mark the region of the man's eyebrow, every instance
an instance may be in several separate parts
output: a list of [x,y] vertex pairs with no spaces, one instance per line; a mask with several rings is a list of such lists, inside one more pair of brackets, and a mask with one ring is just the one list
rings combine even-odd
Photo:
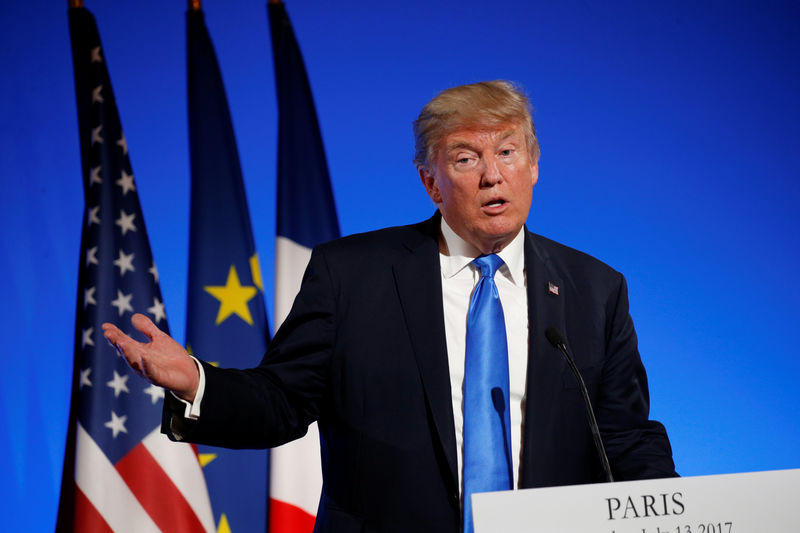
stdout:
[[446,145],[445,150],[448,152],[458,149],[466,149],[475,151],[475,149],[468,141],[462,141],[458,140],[460,141],[455,141]]
[[515,129],[509,129],[504,131],[500,134],[498,138],[498,142],[500,142],[504,141],[515,134],[518,131]]
[[[476,151],[476,149],[472,144],[465,140],[455,140],[445,146],[445,151],[449,152],[450,151],[458,149],[467,149],[471,150]],[[498,144],[505,141],[510,137],[517,133],[517,129],[512,128],[511,129],[505,130],[498,135],[497,140]]]

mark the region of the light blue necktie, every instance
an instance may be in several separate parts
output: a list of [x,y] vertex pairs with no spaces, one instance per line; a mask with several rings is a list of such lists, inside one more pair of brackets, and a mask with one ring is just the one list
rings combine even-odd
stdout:
[[472,295],[467,318],[464,393],[464,486],[463,497],[464,519],[464,533],[473,533],[471,493],[512,489],[513,482],[510,437],[508,349],[503,311],[494,277],[495,273],[504,261],[494,254],[477,258],[472,263],[481,270],[481,277]]

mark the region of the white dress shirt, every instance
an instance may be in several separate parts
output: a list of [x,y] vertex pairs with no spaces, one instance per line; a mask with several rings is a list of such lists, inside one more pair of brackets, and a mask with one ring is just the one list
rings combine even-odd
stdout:
[[[440,252],[445,329],[457,447],[459,485],[463,493],[463,395],[467,314],[472,293],[480,278],[480,270],[471,263],[481,252],[459,237],[442,218],[441,230],[446,246],[446,252]],[[528,322],[526,280],[524,268],[524,231],[520,230],[517,236],[498,254],[505,264],[499,268],[495,276],[495,281],[503,308],[508,345],[510,398],[510,422],[514,480],[515,488],[519,483],[519,475],[525,393],[528,357]]]

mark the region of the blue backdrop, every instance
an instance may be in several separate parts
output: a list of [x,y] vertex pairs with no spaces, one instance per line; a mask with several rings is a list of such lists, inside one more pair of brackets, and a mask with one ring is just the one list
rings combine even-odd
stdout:
[[[343,234],[421,220],[433,212],[412,165],[411,122],[423,104],[443,87],[485,79],[507,78],[524,84],[533,102],[543,153],[529,226],[533,230],[593,254],[627,275],[632,309],[650,379],[653,415],[667,424],[680,474],[689,475],[800,467],[800,401],[794,387],[800,373],[797,343],[800,289],[800,148],[800,9],[796,2],[507,1],[494,6],[485,1],[321,2],[298,0],[286,4],[306,60],[318,109]],[[66,1],[37,1],[5,4],[0,19],[0,123],[2,350],[0,373],[0,502],[5,530],[51,530],[55,521],[69,401],[79,243],[83,203]],[[189,166],[187,137],[184,2],[86,0],[98,21],[173,333],[183,339],[188,242]],[[226,84],[271,312],[273,267],[277,115],[271,52],[264,1],[206,1],[204,7]]]

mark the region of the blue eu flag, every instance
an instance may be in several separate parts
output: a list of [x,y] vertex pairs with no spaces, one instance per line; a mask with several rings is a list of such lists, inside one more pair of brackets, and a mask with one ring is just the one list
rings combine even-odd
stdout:
[[[266,350],[269,334],[263,294],[263,285],[256,253],[238,153],[225,92],[214,50],[200,10],[188,10],[187,17],[188,93],[191,173],[191,209],[186,342],[188,350],[199,358],[223,367],[251,367],[257,365]],[[218,529],[234,531],[265,531],[268,496],[268,454],[262,450],[229,450],[200,446],[200,454]]]

